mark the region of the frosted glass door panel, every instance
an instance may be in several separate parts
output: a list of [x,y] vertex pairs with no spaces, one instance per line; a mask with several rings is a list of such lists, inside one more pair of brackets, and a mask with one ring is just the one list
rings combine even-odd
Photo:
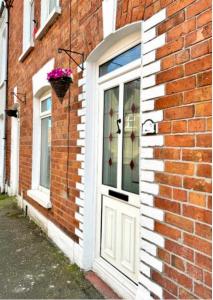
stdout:
[[119,87],[114,87],[104,92],[104,122],[103,127],[104,125],[103,136],[103,172],[102,177],[103,184],[108,186],[117,187],[117,164],[118,146],[117,123],[118,118],[119,98]]
[[122,171],[122,188],[123,190],[137,194],[139,193],[139,132],[140,124],[139,126],[140,116],[140,79],[137,79],[130,82],[124,84],[124,113],[123,120],[124,118],[123,133],[123,148]]

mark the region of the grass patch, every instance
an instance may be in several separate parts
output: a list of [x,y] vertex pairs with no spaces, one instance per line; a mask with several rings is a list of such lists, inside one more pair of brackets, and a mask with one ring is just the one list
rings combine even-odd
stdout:
[[3,208],[8,209],[8,208],[12,209],[16,209],[17,207],[17,205],[15,197],[10,197],[6,194],[0,194],[0,206],[1,210]]
[[0,194],[0,201],[3,200],[8,199],[10,197],[6,194]]

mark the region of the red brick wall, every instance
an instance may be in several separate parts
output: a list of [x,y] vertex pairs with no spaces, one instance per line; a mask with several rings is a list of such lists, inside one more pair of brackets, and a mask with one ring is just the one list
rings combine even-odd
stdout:
[[126,25],[127,24],[140,20],[146,20],[151,17],[162,9],[166,7],[171,3],[175,1],[171,0],[155,0],[157,1],[151,0],[118,0],[117,13],[116,27],[119,28]]
[[[156,222],[154,229],[165,237],[165,249],[159,249],[159,258],[165,262],[163,273],[152,272],[153,280],[164,287],[164,299],[173,298],[180,299],[211,298],[211,254],[210,250],[211,230],[211,179],[211,93],[210,89],[211,79],[211,9],[209,0],[156,0],[118,0],[117,21],[117,28],[138,20],[147,19],[163,8],[167,8],[167,20],[158,25],[158,34],[166,33],[167,38],[166,45],[157,50],[157,56],[162,62],[162,70],[157,76],[157,83],[166,83],[166,96],[156,99],[155,104],[156,110],[163,109],[164,115],[164,121],[159,124],[159,132],[164,135],[166,145],[155,149],[155,158],[165,160],[165,171],[156,173],[156,180],[160,185],[160,194],[155,200],[155,206],[165,210],[165,223]],[[69,0],[62,1],[62,14],[50,29],[41,41],[35,41],[35,47],[22,64],[18,62],[18,58],[21,54],[22,42],[22,1],[15,0],[11,14],[9,88],[18,87],[18,91],[27,93],[27,105],[21,104],[20,177],[20,192],[24,191],[24,197],[32,204],[45,214],[75,239],[74,229],[78,224],[73,216],[76,210],[75,197],[79,195],[74,185],[79,179],[77,172],[79,164],[75,159],[80,150],[76,145],[78,134],[75,127],[79,121],[77,114],[80,105],[77,99],[78,94],[76,66],[72,64],[75,80],[71,91],[69,184],[70,194],[66,196],[67,125],[68,115],[68,95],[61,106],[53,93],[52,165],[51,196],[53,208],[48,212],[26,196],[26,192],[31,186],[32,140],[32,75],[38,71],[48,60],[54,57],[56,66],[68,66],[68,58],[64,55],[57,54],[57,47],[69,48]],[[72,27],[71,31],[72,49],[84,51],[88,55],[102,39],[102,0],[82,1],[72,1]],[[7,141],[7,179],[10,173],[10,122],[8,122]],[[35,0],[36,10],[36,16],[39,20],[40,1]]]
[[147,19],[163,8],[167,7],[167,19],[158,26],[158,35],[166,33],[166,45],[157,50],[157,58],[162,60],[161,72],[157,74],[157,84],[166,83],[166,96],[156,99],[155,104],[156,110],[163,109],[164,121],[159,124],[159,132],[165,136],[165,147],[155,148],[155,158],[165,160],[165,171],[157,173],[155,179],[160,185],[160,194],[155,200],[155,206],[165,210],[165,223],[156,222],[154,230],[164,236],[166,241],[165,249],[159,249],[158,254],[165,264],[163,274],[153,272],[153,280],[164,287],[164,299],[193,299],[197,298],[204,299],[211,298],[211,181],[211,160],[212,156],[211,147],[211,118],[212,114],[211,99],[211,82],[212,78],[211,67],[211,0],[179,0],[175,1],[169,0],[162,1],[118,0],[117,21],[117,28],[138,20],[142,18]]
[[117,12],[116,27],[118,28],[122,27],[127,24],[131,23],[135,21],[143,19],[145,7],[144,6],[145,1],[143,0],[118,0],[117,8]]
[[[18,58],[22,53],[22,37],[23,1],[15,0],[11,12],[10,48],[9,59],[10,63],[9,74],[9,88],[11,92],[15,86],[18,86],[18,92],[26,93],[27,105],[21,104],[20,131],[20,159],[19,190],[29,202],[45,215],[46,215],[77,241],[77,237],[73,234],[78,224],[74,217],[77,207],[75,203],[75,198],[79,193],[75,186],[76,183],[79,179],[77,170],[81,163],[75,161],[76,153],[80,153],[80,148],[76,146],[78,135],[76,128],[80,120],[77,115],[77,111],[81,105],[78,101],[78,97],[79,89],[77,85],[78,74],[76,73],[77,65],[71,64],[75,79],[72,85],[70,118],[71,122],[70,126],[69,185],[69,195],[66,194],[66,176],[68,125],[68,92],[61,106],[53,91],[52,96],[53,100],[52,111],[52,146],[51,155],[52,159],[51,172],[51,199],[53,207],[48,211],[37,204],[27,196],[26,191],[31,188],[32,156],[32,90],[32,76],[48,61],[54,57],[56,67],[62,66],[67,67],[69,64],[69,58],[64,54],[57,54],[57,49],[60,47],[69,49],[70,11],[69,8],[70,0],[61,1],[62,13],[57,20],[40,41],[35,40],[35,46],[32,51],[22,63],[18,62]],[[91,1],[83,0],[85,1],[72,1],[72,15],[71,34],[72,50],[82,51],[87,55],[102,40],[101,5],[101,0]],[[7,177],[8,183],[10,176],[10,120],[8,117],[7,142]],[[35,0],[35,18],[40,22],[40,1]],[[12,103],[12,96],[9,99],[9,107]]]
[[165,223],[155,223],[155,230],[165,237],[165,250],[159,248],[159,257],[165,262],[163,275],[153,271],[153,279],[165,288],[164,298],[192,299],[199,298],[211,298],[211,211],[211,97],[211,1],[198,1],[173,1],[167,8],[167,20],[158,26],[158,34],[166,33],[167,39],[166,45],[157,50],[157,57],[162,60],[162,71],[157,74],[157,84],[166,83],[166,96],[155,100],[155,109],[163,109],[164,121],[159,124],[159,131],[165,136],[165,147],[155,149],[155,158],[165,160],[165,171],[156,174],[156,180],[160,185],[160,194],[155,200],[155,205],[165,211]]

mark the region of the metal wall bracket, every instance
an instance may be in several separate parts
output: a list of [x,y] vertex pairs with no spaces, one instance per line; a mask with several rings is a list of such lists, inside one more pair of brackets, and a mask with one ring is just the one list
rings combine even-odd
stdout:
[[[65,52],[74,63],[83,71],[84,69],[84,53],[82,53],[74,51],[68,49],[58,48],[58,53],[60,53]],[[81,64],[80,64],[73,58],[71,54],[73,54],[80,55],[81,57]]]
[[26,93],[19,93],[11,92],[12,95],[16,96],[17,99],[21,102],[25,104],[26,104]]

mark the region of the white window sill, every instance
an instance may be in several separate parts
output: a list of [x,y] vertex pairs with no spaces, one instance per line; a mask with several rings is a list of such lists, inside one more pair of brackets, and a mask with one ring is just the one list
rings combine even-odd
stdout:
[[23,62],[24,60],[32,50],[33,48],[34,50],[34,43],[31,43],[23,52],[19,58],[19,60],[18,58],[19,62]]
[[27,193],[28,196],[34,200],[39,204],[45,208],[50,209],[52,206],[52,204],[50,200],[50,195],[47,193],[43,192],[39,190],[28,190]]
[[55,22],[56,18],[61,14],[61,6],[60,8],[59,6],[55,8],[51,13],[47,19],[45,23],[45,25],[44,23],[37,32],[35,36],[35,38],[39,40],[42,39],[42,38],[46,33],[51,25]]

